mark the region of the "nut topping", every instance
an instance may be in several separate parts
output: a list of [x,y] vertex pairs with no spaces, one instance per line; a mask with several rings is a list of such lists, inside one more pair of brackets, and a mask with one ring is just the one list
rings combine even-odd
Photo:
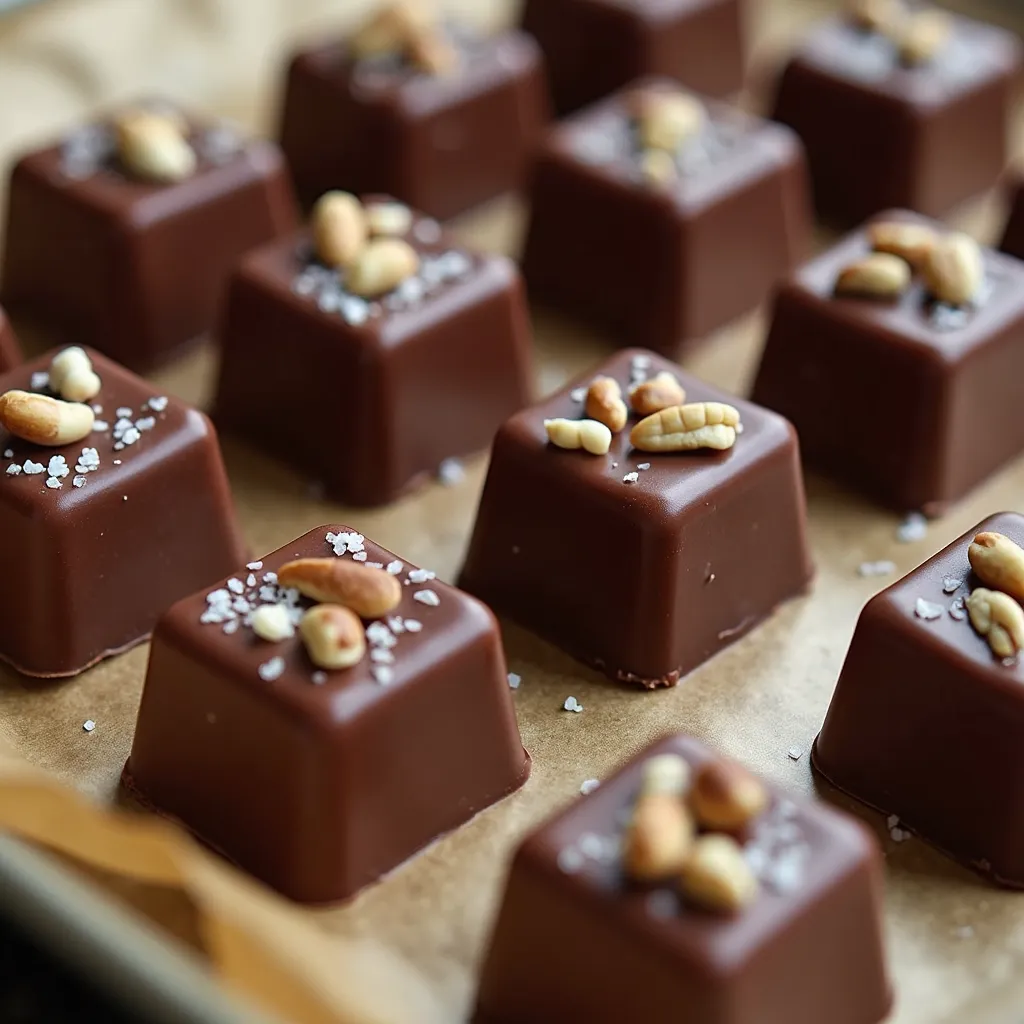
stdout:
[[644,764],[642,794],[668,794],[680,796],[686,791],[690,783],[690,765],[682,756],[667,753],[650,757]]
[[654,452],[688,451],[703,448],[726,450],[734,445],[740,418],[739,413],[733,406],[717,402],[699,402],[670,407],[643,419],[633,427],[630,439],[634,447],[640,450]]
[[435,19],[430,4],[413,0],[397,0],[386,5],[368,20],[363,25],[349,40],[349,46],[356,58],[361,58],[404,51],[414,34],[429,28]]
[[411,228],[413,219],[411,209],[404,204],[396,202],[370,203],[365,208],[366,223],[372,236],[398,236],[405,235]]
[[598,377],[590,385],[586,395],[585,410],[588,417],[606,425],[613,433],[621,430],[625,425],[628,418],[628,410],[621,397],[621,387],[615,379],[608,377]]
[[346,559],[336,558],[303,558],[286,563],[278,571],[278,584],[283,587],[294,588],[304,595],[317,601],[341,605],[350,609],[364,619],[377,619],[391,611],[401,602],[401,586],[397,578],[383,570]]
[[983,588],[976,588],[965,601],[972,626],[981,636],[986,638],[994,654],[1001,659],[1014,657],[1024,646],[1024,609],[1016,600],[1004,593]]
[[329,191],[320,197],[313,208],[311,219],[312,235],[317,256],[326,266],[346,268],[352,265],[360,254],[367,242],[368,232],[367,216],[358,197],[342,191]]
[[592,454],[601,455],[609,451],[612,438],[611,430],[603,423],[591,419],[577,420],[558,418],[543,421],[550,442],[558,447],[569,449],[583,449]]
[[403,281],[417,273],[420,263],[419,256],[409,244],[398,238],[376,238],[365,245],[347,274],[345,284],[348,290],[354,294],[366,298],[378,297],[394,289]]
[[50,387],[67,401],[78,402],[88,401],[99,393],[101,386],[100,378],[93,370],[91,360],[84,350],[76,345],[62,350],[52,359],[49,370],[49,379]]
[[434,27],[412,32],[406,47],[409,60],[418,69],[431,75],[444,75],[451,74],[459,64],[459,53],[443,34]]
[[295,631],[288,606],[282,604],[265,604],[260,606],[252,613],[251,627],[257,636],[269,642],[278,642],[293,636]]
[[630,391],[630,399],[632,407],[637,414],[644,417],[651,415],[669,407],[681,405],[685,402],[685,391],[671,372],[661,371],[653,378],[639,384]]
[[983,532],[976,535],[968,550],[968,558],[974,572],[987,587],[1004,592],[1019,601],[1024,601],[1024,550],[1008,537],[997,532]]
[[681,874],[681,885],[684,895],[696,904],[710,910],[728,913],[734,913],[752,902],[758,891],[758,883],[745,859],[740,845],[730,836],[721,834],[710,834],[697,837],[690,856]]
[[638,881],[654,881],[673,877],[679,874],[686,863],[694,844],[694,826],[686,807],[677,796],[666,793],[654,793],[641,796],[636,805],[632,820],[625,836],[624,863],[629,876]]
[[18,390],[12,390],[0,395],[0,424],[13,435],[35,444],[55,447],[76,442],[88,436],[92,431],[95,417],[91,407],[84,404],[61,401],[50,397]]
[[707,763],[698,771],[690,794],[690,805],[700,825],[705,828],[730,832],[739,830],[765,809],[769,795],[760,780],[736,763],[724,760],[715,760]]
[[120,160],[129,171],[146,180],[161,183],[174,183],[194,174],[197,162],[195,153],[178,124],[171,118],[147,112],[131,111],[118,118],[115,125]]
[[975,298],[984,278],[984,269],[981,249],[974,239],[962,233],[951,233],[936,241],[924,263],[922,269],[926,285],[936,300],[956,306],[965,305]]
[[936,10],[925,10],[911,14],[895,32],[901,62],[909,67],[919,66],[933,61],[944,48],[948,45],[953,32],[953,24],[951,18],[944,12]]
[[640,142],[645,149],[655,149],[673,152],[701,131],[706,121],[706,114],[703,105],[696,97],[684,92],[663,92],[651,90],[640,90],[631,97],[638,124]]
[[365,635],[361,621],[353,611],[347,608],[330,604],[321,604],[307,610],[300,621],[299,630],[311,661],[319,668],[333,670],[352,667],[363,658],[366,648]]
[[859,26],[870,31],[888,32],[896,28],[902,21],[906,13],[901,0],[850,0],[848,7],[849,17]]
[[881,299],[895,299],[904,293],[909,286],[911,278],[910,264],[898,256],[882,252],[876,252],[845,267],[838,276],[835,287],[836,294]]
[[677,180],[678,174],[675,160],[671,153],[661,149],[648,149],[643,151],[640,157],[640,169],[644,180],[655,185],[667,185]]
[[902,258],[913,267],[919,268],[928,256],[937,239],[937,233],[928,225],[897,221],[881,221],[871,225],[868,230],[868,235],[872,248],[877,252],[888,253]]

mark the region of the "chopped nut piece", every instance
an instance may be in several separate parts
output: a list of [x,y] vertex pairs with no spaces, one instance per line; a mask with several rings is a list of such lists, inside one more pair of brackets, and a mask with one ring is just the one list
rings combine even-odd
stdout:
[[49,386],[67,401],[78,402],[85,402],[96,396],[101,388],[100,378],[93,370],[91,360],[81,347],[74,346],[61,350],[51,361],[49,372]]
[[604,424],[591,419],[573,420],[559,418],[546,420],[544,424],[549,440],[558,447],[569,449],[577,449],[582,448],[595,455],[606,454],[609,450],[612,438],[611,430]]
[[437,27],[413,32],[408,42],[407,51],[410,62],[421,71],[434,75],[449,75],[457,68],[459,61],[458,51]]
[[366,647],[365,634],[359,618],[352,610],[337,605],[321,604],[306,611],[300,622],[299,629],[311,661],[320,669],[344,669],[357,664],[364,656]]
[[414,34],[429,27],[436,19],[431,5],[420,0],[396,0],[376,12],[349,40],[349,45],[354,55],[359,58],[404,51]]
[[0,425],[16,436],[35,444],[50,446],[59,446],[76,442],[86,437],[92,431],[95,418],[91,407],[85,404],[65,402],[46,396],[18,390],[12,390],[0,395]]
[[318,601],[341,605],[350,609],[365,619],[376,619],[393,610],[401,601],[402,589],[398,579],[384,570],[368,566],[348,559],[336,558],[303,558],[285,564],[278,571],[278,584],[283,587],[296,589],[304,595]]
[[370,241],[362,250],[347,275],[345,283],[349,291],[362,297],[370,298],[379,296],[394,289],[403,281],[417,273],[420,261],[417,252],[405,241],[395,238],[379,238]]
[[346,268],[353,264],[367,243],[368,233],[367,216],[358,197],[342,191],[330,191],[321,196],[313,208],[311,222],[314,246],[319,259],[328,266]]
[[673,152],[701,131],[706,121],[706,113],[703,105],[696,97],[684,92],[664,92],[645,89],[637,91],[632,98],[634,111],[638,124],[640,142],[645,149],[657,149]]
[[972,625],[979,634],[987,639],[992,650],[998,658],[1013,658],[1024,646],[1024,610],[1019,603],[1007,594],[983,588],[976,588],[965,601]]
[[293,636],[295,632],[288,607],[283,604],[265,604],[257,608],[253,614],[251,623],[254,632],[259,637],[270,642],[278,642]]
[[651,757],[644,764],[642,794],[669,794],[678,796],[684,794],[690,783],[690,768],[688,762],[680,755],[668,753]]
[[976,535],[968,550],[969,561],[974,572],[987,587],[1004,592],[1019,601],[1024,601],[1024,549],[1003,534],[992,532],[983,532]]
[[366,220],[370,233],[375,236],[398,236],[405,235],[411,229],[413,217],[410,208],[402,203],[390,202],[386,203],[372,203],[365,207]]
[[160,183],[174,183],[194,174],[197,162],[195,153],[179,126],[174,119],[147,112],[133,111],[118,117],[115,126],[120,160],[130,172],[144,179]]
[[767,791],[761,781],[738,764],[723,759],[707,762],[697,773],[689,796],[691,808],[703,828],[725,831],[735,831],[742,828],[765,809],[768,799]]
[[835,293],[839,295],[856,296],[881,299],[895,299],[905,292],[911,282],[911,269],[906,260],[890,253],[876,252],[843,268],[836,281]]
[[625,834],[624,862],[628,875],[637,881],[653,881],[675,877],[683,868],[694,845],[694,826],[688,811],[678,797],[664,793],[642,795],[636,805],[631,823]]
[[677,180],[678,174],[675,160],[671,153],[661,149],[646,149],[640,156],[640,167],[642,175],[647,182],[658,185],[667,185]]
[[667,371],[661,371],[653,378],[636,385],[630,392],[630,399],[632,407],[637,414],[644,417],[654,414],[670,407],[682,405],[685,401],[685,392],[674,375]]
[[933,61],[949,43],[953,32],[953,23],[949,15],[942,11],[934,10],[924,10],[913,13],[893,30],[899,50],[900,59],[906,66],[919,66]]
[[724,450],[731,448],[735,443],[740,414],[733,406],[716,402],[704,402],[670,407],[645,418],[635,425],[631,433],[631,442],[637,449],[655,452],[687,451],[705,448]]
[[615,379],[608,377],[598,377],[590,384],[585,401],[585,411],[588,417],[606,425],[613,433],[621,430],[625,425],[628,418],[628,410],[621,397],[621,387]]
[[929,291],[937,300],[957,306],[967,304],[976,296],[984,277],[983,256],[979,245],[973,238],[961,233],[952,233],[936,241],[922,267],[924,278]]
[[851,19],[861,27],[871,31],[884,32],[889,32],[899,25],[905,16],[905,9],[901,0],[851,0],[848,4],[848,12]]
[[881,221],[871,225],[868,230],[868,236],[873,249],[877,252],[888,253],[902,258],[913,267],[920,267],[928,256],[938,237],[935,231],[928,225],[897,221]]
[[753,901],[758,891],[757,880],[746,861],[741,847],[731,836],[720,834],[709,834],[697,837],[690,856],[681,874],[681,888],[686,898],[707,909],[727,913],[734,913]]

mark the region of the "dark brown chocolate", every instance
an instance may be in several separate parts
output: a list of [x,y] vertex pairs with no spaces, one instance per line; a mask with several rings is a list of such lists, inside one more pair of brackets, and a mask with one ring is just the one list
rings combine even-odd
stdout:
[[431,219],[415,215],[404,237],[421,256],[420,271],[378,302],[347,294],[338,275],[314,261],[306,233],[269,245],[246,258],[231,280],[220,336],[223,353],[214,417],[220,426],[251,441],[322,483],[329,494],[348,504],[368,506],[387,504],[437,470],[443,461],[487,447],[501,422],[530,399],[531,335],[521,282],[515,266],[505,257],[478,255],[459,245]]
[[1024,259],[1024,177],[1018,174],[1012,180],[1009,197],[1009,214],[1006,226],[999,246],[1000,250],[1020,259]]
[[567,1022],[668,1024],[682,1019],[718,1024],[876,1024],[887,1015],[892,1000],[886,976],[880,918],[881,858],[876,842],[858,822],[820,802],[789,795],[771,786],[771,805],[751,826],[745,838],[745,857],[761,883],[755,901],[731,916],[700,910],[681,900],[673,884],[642,888],[624,878],[621,840],[640,789],[645,760],[656,754],[679,753],[696,769],[714,755],[697,740],[677,736],[660,740],[598,787],[530,835],[516,853],[482,974],[476,1020],[483,1024],[563,1024]]
[[994,185],[1008,160],[1008,112],[1021,64],[1021,44],[1011,32],[964,18],[952,18],[952,35],[933,60],[915,67],[901,64],[897,45],[883,33],[867,31],[845,17],[826,20],[806,38],[782,74],[772,117],[796,130],[806,147],[817,210],[827,221],[847,228],[889,207],[905,207],[938,218],[959,202]]
[[[622,343],[643,345],[670,356],[760,303],[778,279],[805,257],[809,243],[809,210],[801,146],[792,132],[726,106],[708,103],[708,120],[701,132],[675,154],[677,180],[664,184],[645,181],[640,170],[640,151],[630,111],[635,90],[631,88],[577,115],[552,130],[539,157],[531,189],[532,206],[523,264],[531,298],[581,321]],[[677,86],[661,79],[640,84],[656,92],[677,92]]]
[[212,326],[229,272],[243,252],[293,229],[295,221],[294,201],[281,155],[273,143],[241,139],[231,128],[188,119],[189,140],[198,160],[195,174],[170,185],[145,182],[126,172],[118,160],[111,121],[90,124],[71,132],[61,143],[24,156],[11,171],[3,276],[0,294],[12,310],[33,318],[72,344],[87,343],[136,371],[145,372],[175,357]]
[[280,137],[301,201],[308,206],[325,191],[340,188],[355,192],[385,191],[442,220],[521,185],[548,115],[546,85],[541,54],[530,36],[511,31],[480,39],[460,26],[447,26],[446,32],[458,55],[458,64],[449,74],[433,75],[414,69],[394,54],[354,61],[344,40],[296,52],[288,67]]
[[1019,768],[1024,724],[1024,669],[1018,661],[1002,662],[973,628],[964,607],[965,597],[981,583],[971,571],[967,548],[981,530],[1002,533],[1018,544],[1024,543],[1024,517],[1013,512],[991,516],[869,602],[861,613],[843,669],[813,754],[814,767],[833,784],[872,807],[898,818],[897,828],[909,830],[1001,884],[1024,888],[1024,832],[1019,824],[1024,785]]
[[[1024,264],[987,249],[983,255],[986,280],[976,304],[958,308],[931,300],[920,277],[895,301],[834,295],[839,271],[871,250],[866,231],[860,229],[799,270],[776,295],[769,335],[752,393],[753,400],[786,416],[796,427],[807,464],[898,511],[919,510],[936,515],[1024,449],[1024,422],[1017,412],[1024,397]],[[876,219],[934,223],[897,210]]]
[[[161,395],[155,388],[93,350],[87,350],[103,386],[92,402],[99,410],[94,431],[79,443],[42,448],[0,430],[0,536],[4,537],[5,570],[15,596],[0,619],[0,657],[25,674],[45,677],[72,676],[100,659],[127,649],[146,638],[160,614],[172,603],[240,562],[245,554],[214,429],[205,416],[176,399]],[[46,393],[46,374],[52,352],[0,376],[0,394],[14,388]]]
[[[716,390],[648,351],[627,349],[545,401],[512,417],[498,433],[460,585],[506,615],[614,679],[650,688],[670,685],[753,628],[779,604],[806,588],[812,572],[805,534],[805,507],[796,435],[783,418]],[[583,392],[597,374],[613,377],[626,393],[630,383],[665,370],[677,375],[689,402],[726,401],[739,409],[744,428],[731,451],[652,454],[631,449],[628,427],[614,436],[607,455],[557,448],[547,440],[545,419],[581,417]]]
[[[248,871],[293,899],[310,902],[339,901],[382,876],[441,834],[460,825],[525,782],[531,765],[518,734],[498,625],[483,605],[343,526],[317,528],[213,588],[178,602],[157,624],[126,780],[153,806],[176,818]],[[383,567],[403,581],[401,603],[387,619],[367,625],[368,655],[351,669],[323,673],[312,664],[298,635],[275,644],[259,639],[245,622],[252,607],[283,600],[300,610],[311,602],[277,588],[275,570],[298,557],[329,557],[333,553]]]
[[637,78],[647,75],[666,75],[704,94],[722,96],[738,91],[743,84],[745,53],[743,4],[738,0],[673,0],[669,3],[647,0],[526,0],[522,20],[523,28],[536,38],[545,56],[556,110],[561,116],[600,99]]
[[0,373],[6,372],[22,362],[22,353],[14,330],[4,312],[0,306]]

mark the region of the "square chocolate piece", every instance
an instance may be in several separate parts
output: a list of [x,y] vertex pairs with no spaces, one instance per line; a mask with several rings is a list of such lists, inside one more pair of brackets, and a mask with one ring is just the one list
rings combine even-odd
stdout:
[[639,344],[670,356],[765,300],[775,282],[807,254],[810,220],[801,143],[790,130],[716,103],[706,103],[704,124],[670,155],[667,180],[645,177],[645,155],[634,113],[638,95],[684,96],[674,84],[659,79],[626,90],[556,126],[550,133],[536,166],[531,193],[532,206],[522,270],[533,298],[626,344]]
[[0,308],[0,373],[6,372],[23,361],[19,343],[12,327],[1,306]]
[[709,1024],[876,1024],[887,1015],[892,1001],[885,969],[880,917],[881,857],[875,841],[858,822],[818,801],[787,794],[766,784],[768,804],[737,839],[758,886],[752,900],[729,914],[705,909],[680,896],[674,880],[645,885],[629,880],[624,838],[653,758],[677,755],[698,773],[716,756],[699,741],[675,735],[660,741],[529,836],[516,853],[482,974],[476,1020],[481,1024],[561,1024],[565,1022],[672,1024],[684,1019]]
[[524,29],[536,38],[546,58],[556,110],[561,116],[600,99],[637,78],[647,75],[664,75],[702,93],[719,96],[737,92],[743,84],[745,53],[742,4],[737,0],[601,0],[526,0],[522,22]]
[[297,52],[288,67],[280,137],[301,201],[308,207],[325,191],[340,188],[355,192],[386,191],[435,217],[445,219],[521,185],[549,114],[543,59],[535,42],[526,34],[510,30],[491,37],[479,37],[463,24],[445,24],[438,29],[452,54],[453,66],[440,74],[421,69],[400,52],[357,57],[350,40],[337,41]]
[[[835,290],[841,271],[870,253],[869,227],[853,233],[802,268],[777,293],[768,338],[752,394],[753,400],[786,416],[795,426],[808,464],[896,511],[920,510],[936,516],[1024,448],[1024,421],[1016,412],[1024,401],[1024,263],[988,249],[981,254],[984,278],[975,302],[960,307],[933,301],[921,276],[914,277],[901,296],[889,299],[839,295]],[[942,227],[912,214],[899,211],[878,216],[876,223],[900,221],[933,226],[941,236]]]
[[[949,33],[931,58],[908,63],[900,43],[888,33],[862,27],[849,18],[828,19],[809,35],[783,72],[772,117],[794,128],[806,147],[816,205],[822,218],[839,226],[851,226],[889,207],[905,207],[938,218],[958,203],[996,184],[1008,157],[1008,120],[1013,90],[1021,67],[1020,43],[1011,32],[960,17],[947,16]],[[916,15],[933,18],[938,12],[929,9]]]
[[[231,268],[245,251],[294,228],[294,201],[282,157],[273,143],[243,140],[228,126],[200,121],[163,105],[148,104],[146,111],[183,129],[184,149],[172,151],[193,170],[176,180],[150,180],[121,156],[114,117],[70,132],[61,143],[24,156],[12,169],[1,294],[12,310],[23,312],[75,343],[85,342],[140,373],[173,359],[211,327]],[[153,167],[153,173],[181,174],[182,168]]]
[[[207,417],[176,399],[163,396],[152,386],[96,352],[87,349],[102,388],[91,401],[96,412],[93,432],[73,444],[46,447],[25,441],[0,428],[0,536],[4,537],[5,569],[15,595],[0,618],[0,657],[25,674],[44,677],[70,676],[147,638],[159,615],[175,601],[239,563],[245,553],[215,432]],[[0,395],[14,389],[48,395],[50,353],[0,376]]]
[[[231,280],[220,336],[223,351],[215,414],[219,426],[251,441],[321,482],[331,496],[348,504],[367,506],[387,504],[437,470],[443,461],[487,447],[500,423],[529,400],[531,383],[531,335],[522,286],[516,266],[504,257],[474,254],[453,241],[434,220],[404,211],[407,222],[397,237],[412,246],[419,258],[419,270],[383,297],[370,301],[345,290],[345,277],[317,262],[307,232],[276,242],[247,256]],[[367,197],[367,208],[387,204],[386,197]]]
[[1024,543],[1024,516],[1006,512],[988,518],[892,586],[877,595],[863,609],[820,735],[813,749],[813,766],[831,783],[867,805],[899,818],[899,825],[1005,886],[1024,887],[1024,833],[1020,810],[1024,796],[1020,754],[1024,727],[1024,668],[1017,659],[1001,660],[972,626],[964,601],[975,588],[986,586],[973,574],[967,552],[976,534],[987,531],[1003,534],[1018,545]]
[[[519,737],[497,621],[485,606],[343,526],[318,528],[236,573],[214,589],[181,600],[162,617],[156,630],[125,782],[158,810],[175,817],[242,867],[292,899],[310,902],[339,901],[381,877],[433,840],[522,786],[531,764]],[[353,667],[324,673],[313,664],[298,634],[273,643],[256,636],[251,615],[261,605],[283,603],[299,618],[310,601],[278,585],[276,571],[293,559],[336,556],[380,568],[400,581],[401,601],[387,617],[366,625],[367,654]]]
[[[781,417],[733,397],[679,371],[679,367],[645,350],[623,350],[593,372],[539,404],[512,417],[498,432],[469,550],[459,583],[490,606],[614,679],[647,687],[669,686],[755,626],[779,604],[806,589],[812,573],[805,535],[805,505],[796,434]],[[614,435],[605,456],[549,444],[545,420],[582,416],[584,394],[595,375],[614,378],[625,394],[630,386],[662,372],[674,374],[685,390],[687,402],[726,401],[739,410],[743,429],[730,450],[660,453],[637,451],[630,444],[630,424]]]

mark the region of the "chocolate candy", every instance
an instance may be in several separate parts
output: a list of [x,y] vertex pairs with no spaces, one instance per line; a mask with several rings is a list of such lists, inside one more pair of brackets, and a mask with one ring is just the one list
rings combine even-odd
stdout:
[[522,26],[536,38],[545,54],[556,110],[563,115],[603,97],[643,75],[665,75],[707,95],[724,95],[738,91],[743,83],[745,50],[742,26],[742,6],[739,0],[674,0],[668,4],[644,0],[526,0]]
[[301,200],[308,205],[328,189],[389,192],[435,217],[447,218],[521,185],[548,113],[542,56],[530,36],[512,30],[482,39],[461,24],[442,23],[431,27],[432,36],[449,54],[448,66],[437,70],[414,59],[415,54],[395,48],[363,55],[357,45],[359,36],[302,50],[293,56],[288,68],[280,137]]
[[[675,356],[687,341],[700,338],[755,306],[766,297],[777,278],[804,257],[809,239],[809,216],[800,143],[788,130],[716,103],[705,103],[680,92],[674,84],[658,79],[627,90],[553,128],[540,156],[532,184],[532,210],[522,268],[532,297],[626,344],[639,344]],[[644,107],[653,96],[655,111],[651,131],[660,146],[646,145]],[[668,140],[658,138],[658,99],[671,96],[666,117]],[[689,105],[689,127],[675,121],[671,103]]]
[[[994,584],[972,572],[969,549],[976,534],[995,531],[1019,545],[1024,541],[1024,517],[1012,512],[990,517],[870,601],[863,610],[813,756],[814,767],[833,784],[891,817],[889,826],[909,830],[1000,883],[1024,888],[1024,836],[1018,826],[1023,789],[1019,771],[1024,672],[1016,658],[1004,659],[972,625],[967,595]],[[1016,616],[1024,620],[1019,604]]]
[[85,342],[138,371],[147,371],[175,357],[211,326],[228,272],[243,252],[293,228],[294,202],[280,153],[272,143],[243,140],[226,126],[203,123],[165,105],[148,104],[143,111],[123,111],[116,118],[74,130],[59,143],[23,157],[13,168],[10,183],[2,294],[9,307],[32,317],[76,343]]
[[[162,396],[155,388],[93,350],[86,350],[102,386],[90,401],[97,410],[92,430],[65,445],[37,445],[0,429],[0,535],[4,536],[5,568],[14,595],[0,621],[0,657],[28,676],[72,676],[95,662],[143,641],[166,606],[239,563],[245,554],[215,433],[206,416],[175,399]],[[0,376],[0,395],[15,389],[50,397],[47,374],[52,352]],[[87,407],[75,403],[64,415],[93,418]]]
[[[483,605],[341,525],[313,530],[218,585],[180,601],[162,617],[156,629],[126,781],[155,808],[178,819],[249,872],[293,899],[315,902],[343,899],[378,878],[442,834],[524,784],[531,765],[518,734],[497,622]],[[372,566],[402,582],[398,605],[365,628],[366,654],[353,667],[329,672],[315,667],[305,646],[306,624],[276,642],[259,638],[251,626],[258,609],[283,603],[286,623],[297,623],[313,602],[277,585],[276,572],[294,559],[337,557],[352,565]]]
[[[739,835],[747,865],[722,859],[721,893],[742,892],[745,900],[731,911],[707,907],[680,893],[679,873],[693,879],[693,867],[646,885],[629,879],[624,843],[655,758],[683,759],[693,775],[716,756],[697,740],[675,735],[660,741],[528,837],[516,853],[482,973],[476,1019],[481,1024],[547,1024],[568,1021],[665,1023],[688,1019],[701,1022],[815,1024],[875,1024],[887,1015],[892,1000],[885,970],[880,921],[881,857],[875,841],[856,821],[822,803],[790,795],[768,785],[769,804]],[[724,883],[745,872],[753,877],[742,890]]]
[[[768,339],[753,390],[754,400],[783,414],[796,426],[807,463],[899,512],[917,508],[936,515],[1024,448],[1024,423],[1015,412],[1024,397],[1024,264],[986,249],[980,254],[981,272],[973,298],[964,304],[936,301],[925,273],[916,274],[898,293],[871,296],[835,294],[841,273],[871,255],[870,227],[853,233],[800,270],[777,292]],[[929,227],[937,240],[949,234],[933,222],[899,211],[881,215],[872,224],[901,223]]]
[[[804,498],[795,433],[782,418],[682,374],[674,364],[643,350],[625,350],[549,399],[512,417],[499,431],[460,584],[499,611],[615,679],[651,688],[670,685],[751,629],[782,602],[804,589],[813,573],[806,544]],[[548,439],[544,421],[565,418],[572,424],[584,414],[584,394],[596,375],[614,379],[628,403],[630,385],[657,378],[659,373],[671,374],[686,391],[686,403],[725,402],[739,415],[742,431],[728,450],[640,451],[631,447],[631,426],[609,435],[610,449],[600,456],[584,450],[563,450]],[[731,430],[723,423],[706,435],[711,442]]]
[[[1007,121],[1013,85],[1021,66],[1020,44],[1013,34],[995,27],[926,9],[887,28],[872,30],[844,17],[827,20],[811,33],[785,68],[774,107],[774,118],[794,128],[806,145],[816,204],[822,217],[840,226],[851,226],[889,207],[904,207],[938,217],[963,200],[995,184],[1007,159]],[[913,32],[923,41],[915,46]]]
[[6,316],[2,307],[0,307],[0,372],[4,372],[19,364],[22,360],[20,347],[12,326]]
[[528,400],[531,374],[530,331],[519,274],[506,257],[476,255],[457,244],[432,221],[377,195],[366,198],[367,211],[383,207],[398,211],[398,232],[390,238],[407,259],[418,260],[418,268],[384,294],[365,297],[352,293],[355,267],[340,275],[317,259],[307,232],[272,244],[246,257],[231,281],[220,338],[224,350],[214,418],[226,430],[239,434],[324,484],[329,494],[346,503],[367,506],[387,503],[435,472],[444,460],[486,447],[500,423]]

